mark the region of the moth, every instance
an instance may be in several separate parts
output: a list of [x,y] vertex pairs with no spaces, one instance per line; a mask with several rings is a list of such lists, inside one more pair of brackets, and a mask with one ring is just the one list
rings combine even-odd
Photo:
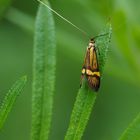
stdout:
[[[82,69],[81,82],[80,86],[82,85],[82,81],[85,76],[88,82],[89,87],[95,91],[98,91],[100,86],[100,74],[97,55],[95,44],[95,37],[91,39],[90,40],[89,45],[88,45],[85,57],[84,62]],[[89,34],[71,22],[60,14],[54,10],[46,3],[41,0],[36,0],[45,6],[54,13],[61,18],[66,22],[71,25],[82,33],[87,36],[89,36]],[[102,34],[101,36],[103,36]]]
[[84,62],[82,69],[81,76],[81,82],[80,86],[82,85],[82,81],[84,77],[86,77],[88,84],[88,86],[92,89],[97,92],[99,90],[100,84],[100,74],[98,60],[97,53],[96,51],[95,42],[94,38],[91,38],[86,51]]

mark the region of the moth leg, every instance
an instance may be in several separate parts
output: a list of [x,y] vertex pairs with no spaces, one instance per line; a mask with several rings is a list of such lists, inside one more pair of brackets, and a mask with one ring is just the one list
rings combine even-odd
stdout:
[[84,77],[83,73],[81,76],[80,84],[80,88],[81,88]]
[[95,47],[96,52],[100,55],[100,51],[99,48]]

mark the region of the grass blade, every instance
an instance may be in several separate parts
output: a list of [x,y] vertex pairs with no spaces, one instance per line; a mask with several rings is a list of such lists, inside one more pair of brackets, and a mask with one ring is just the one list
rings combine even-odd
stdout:
[[133,121],[123,133],[120,139],[121,140],[139,140],[140,138],[140,112],[135,119]]
[[51,11],[41,4],[40,4],[37,15],[36,21],[35,34],[34,44],[33,65],[33,78],[32,105],[32,132],[31,134],[32,140],[46,140],[48,139],[51,125],[52,109],[53,105],[53,98],[55,82],[55,77],[56,57],[56,51],[55,34],[54,23]]
[[[73,110],[71,115],[70,122],[65,138],[65,140],[81,140],[82,137],[87,124],[92,110],[96,99],[97,93],[92,91],[89,87],[88,88],[86,77],[83,82],[82,86],[79,90],[78,95],[77,95]],[[100,48],[100,55],[98,55],[99,61],[99,65],[101,69],[101,73],[104,66],[106,60],[107,54],[109,48],[109,44],[112,31],[111,28],[111,24],[107,25],[105,29],[101,34],[108,33],[107,35],[96,38],[96,46],[99,50]]]
[[12,108],[14,103],[15,103],[17,97],[21,92],[23,88],[24,87],[27,80],[26,76],[25,76],[21,78],[17,81],[15,83],[6,95],[3,101],[1,106],[0,107],[0,129],[2,128],[5,122],[9,112],[10,112]]

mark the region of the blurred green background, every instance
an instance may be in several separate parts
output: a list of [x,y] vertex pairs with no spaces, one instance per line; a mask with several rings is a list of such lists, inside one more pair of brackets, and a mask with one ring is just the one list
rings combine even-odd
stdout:
[[[97,0],[99,1],[88,0],[84,1],[80,0],[57,0],[50,1],[52,8],[58,12],[91,35],[97,35],[104,27],[109,17],[113,27],[113,33],[111,42],[111,46],[109,54],[101,84],[101,88],[96,102],[95,109],[90,118],[83,140],[117,140],[123,131],[137,114],[139,113],[140,109],[140,15],[139,17],[140,10],[139,6],[140,2],[139,0],[132,1],[124,0]],[[23,93],[19,97],[12,111],[9,115],[4,127],[0,134],[0,140],[29,140],[30,136],[31,114],[31,91],[32,69],[33,39],[33,35],[34,21],[37,10],[38,2],[35,0],[31,1],[25,0],[14,0],[9,8],[7,9],[0,22],[0,100],[1,102],[5,94],[14,82],[23,75],[28,74],[28,83]],[[50,138],[52,140],[63,140],[69,121],[71,112],[79,86],[80,77],[84,54],[89,38],[86,37],[74,28],[55,15],[54,16],[56,27],[57,51],[56,89],[54,99],[54,110],[52,126]],[[0,1],[0,9],[3,3],[4,0]],[[1,9],[0,12],[5,10]]]

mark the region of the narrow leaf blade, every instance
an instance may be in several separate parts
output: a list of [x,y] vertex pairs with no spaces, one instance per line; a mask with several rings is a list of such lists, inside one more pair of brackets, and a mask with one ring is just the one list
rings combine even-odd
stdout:
[[82,84],[82,87],[79,89],[78,94],[76,98],[76,99],[73,110],[72,109],[72,113],[71,115],[69,127],[66,134],[65,139],[66,140],[80,140],[82,136],[88,121],[96,98],[96,93],[95,93],[88,88],[90,87],[88,87],[86,79],[85,78]]
[[107,24],[103,30],[104,31],[101,31],[99,35],[101,37],[97,37],[95,43],[99,51],[98,55],[99,53],[98,59],[99,57],[99,63],[101,74],[102,72],[107,59],[108,52],[110,48],[110,44],[112,32],[112,28],[110,23],[107,23]]
[[[87,82],[86,77],[85,78],[83,81],[81,89],[79,89],[78,95],[77,95],[73,110],[71,115],[70,122],[68,129],[65,136],[65,140],[81,140],[82,137],[86,127],[91,113],[93,109],[93,107],[95,103],[96,97],[98,93],[92,91],[88,86]],[[101,37],[96,38],[95,43],[96,43],[96,47],[100,49],[98,55],[100,70],[102,72],[104,66],[106,61],[108,49],[109,49],[109,45],[112,31],[111,26],[112,25],[108,24],[107,25],[104,29],[99,35]],[[107,34],[108,35],[103,35],[103,34]]]
[[24,87],[27,80],[26,76],[25,76],[21,78],[17,81],[15,83],[6,95],[3,101],[1,106],[0,107],[0,129],[2,128],[5,122],[8,115],[12,108],[14,103],[15,103],[17,97],[21,92],[23,88]]
[[32,97],[32,132],[31,134],[32,140],[46,140],[48,139],[51,125],[52,112],[53,104],[53,98],[55,83],[55,77],[56,57],[56,50],[55,35],[54,22],[51,11],[41,4],[40,4],[37,15],[36,21],[35,32],[34,44],[33,65],[33,76]]
[[139,140],[140,138],[140,112],[135,119],[133,121],[128,127],[129,128],[125,128],[127,129],[125,130],[120,138],[120,140]]

